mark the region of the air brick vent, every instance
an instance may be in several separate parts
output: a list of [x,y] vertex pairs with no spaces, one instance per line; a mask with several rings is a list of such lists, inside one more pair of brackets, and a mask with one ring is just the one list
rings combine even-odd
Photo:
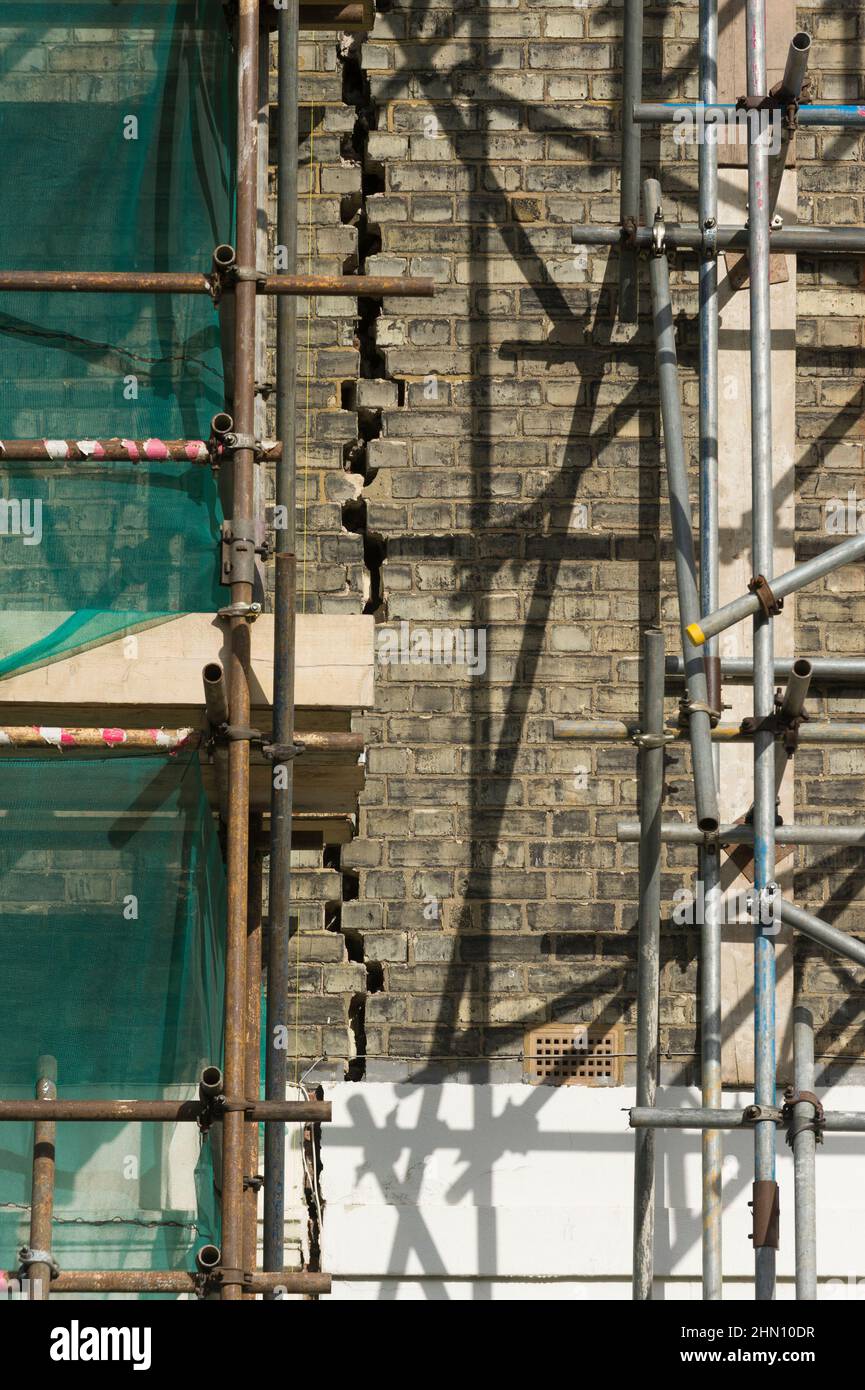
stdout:
[[622,1042],[620,1029],[615,1028],[605,1031],[580,1025],[543,1025],[526,1033],[524,1044],[524,1078],[532,1084],[559,1085],[616,1085],[621,1081]]

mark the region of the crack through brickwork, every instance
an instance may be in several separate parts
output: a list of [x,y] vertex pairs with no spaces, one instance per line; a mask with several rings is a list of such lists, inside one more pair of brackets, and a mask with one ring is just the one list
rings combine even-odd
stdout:
[[[381,230],[369,220],[367,198],[385,189],[384,166],[369,156],[369,132],[377,128],[378,112],[371,96],[369,80],[363,66],[363,35],[341,35],[336,49],[341,66],[343,101],[356,112],[355,124],[343,143],[343,158],[358,163],[361,169],[361,197],[344,210],[344,218],[357,229],[357,269],[363,274],[367,259],[381,251]],[[382,298],[359,297],[356,336],[359,355],[358,380],[343,383],[341,406],[356,413],[357,435],[345,446],[343,462],[346,471],[360,476],[366,489],[378,471],[371,465],[369,445],[382,435],[382,409],[395,396],[399,401],[401,384],[394,389],[388,381],[384,355],[376,343],[376,323],[384,309]],[[345,1079],[360,1082],[366,1075],[366,1005],[368,996],[385,988],[383,963],[367,958],[363,931],[344,926],[341,909],[335,928],[343,935],[349,960],[365,967],[365,989],[351,995],[348,1014],[355,1055],[349,1061]],[[366,499],[363,492],[343,505],[343,525],[362,538],[364,564],[369,576],[369,591],[363,612],[384,617],[382,568],[386,555],[386,537],[369,529]],[[358,900],[359,884],[357,874],[341,866],[342,903]]]
[[[370,93],[370,84],[362,62],[363,35],[342,35],[337,48],[343,76],[343,100],[357,112],[354,126],[345,143],[343,157],[358,162],[361,168],[361,190],[359,202],[352,207],[349,218],[357,230],[358,241],[357,254],[359,271],[363,273],[367,258],[378,253],[381,246],[380,230],[369,220],[367,198],[384,190],[384,166],[369,157],[369,131],[377,128],[378,112]],[[357,383],[345,383],[342,404],[357,413],[357,436],[345,447],[344,464],[347,471],[360,475],[365,488],[376,476],[369,459],[369,444],[382,434],[382,415],[376,384],[387,379],[385,359],[376,342],[376,322],[384,310],[382,298],[360,297],[358,301],[357,340],[359,351],[359,374]],[[385,537],[369,529],[366,499],[362,494],[343,505],[343,522],[347,529],[362,536],[364,562],[369,578],[369,592],[363,611],[368,614],[383,615],[382,567],[386,554]]]

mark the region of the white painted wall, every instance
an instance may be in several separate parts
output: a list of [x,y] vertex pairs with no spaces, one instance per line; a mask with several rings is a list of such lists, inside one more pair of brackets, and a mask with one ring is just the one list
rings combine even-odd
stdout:
[[[633,1138],[625,1112],[635,1101],[631,1088],[545,1088],[518,1084],[417,1086],[366,1082],[328,1087],[335,1118],[323,1131],[324,1265],[334,1276],[334,1299],[629,1299]],[[865,1298],[865,1136],[830,1135],[818,1153],[818,1229],[820,1278],[844,1281],[822,1288],[821,1297]],[[700,1299],[700,1135],[692,1132],[658,1133],[656,1298]],[[727,1298],[751,1297],[750,1200],[752,1135],[738,1134],[727,1137],[725,1164],[724,1266]],[[793,1172],[789,1150],[779,1132],[778,1163],[781,1194],[780,1299],[793,1297]],[[836,1087],[822,1095],[827,1109],[865,1109],[864,1087]],[[700,1104],[698,1092],[669,1087],[658,1101],[677,1106]],[[740,1110],[753,1096],[729,1092],[724,1104]]]

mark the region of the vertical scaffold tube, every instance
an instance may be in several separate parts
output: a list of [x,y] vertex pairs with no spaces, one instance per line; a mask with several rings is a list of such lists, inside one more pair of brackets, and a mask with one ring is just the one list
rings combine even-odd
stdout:
[[[247,963],[246,980],[247,996],[246,1019],[246,1069],[244,1093],[247,1099],[258,1101],[261,1093],[261,990],[262,968],[262,856],[261,849],[262,815],[250,815],[250,838],[248,862]],[[257,1124],[245,1123],[244,1252],[243,1267],[246,1272],[255,1272],[257,1267],[258,1233],[259,1128]],[[255,1294],[247,1288],[242,1296],[248,1301],[255,1300]]]
[[[641,100],[643,61],[643,18],[644,0],[625,0],[623,46],[622,148],[621,173],[620,218],[624,232],[639,223],[640,193],[641,128],[633,119],[633,107]],[[622,322],[637,322],[639,301],[639,264],[635,247],[623,241],[620,252],[618,314]]]
[[[276,474],[277,535],[275,584],[273,742],[290,746],[294,733],[294,698],[296,578],[295,531],[296,361],[296,299],[290,295],[277,297],[277,433],[283,447]],[[284,1100],[287,1080],[287,1007],[289,988],[290,889],[293,794],[293,760],[275,763],[271,795],[269,886],[269,935],[267,977],[266,1099]],[[297,236],[298,84],[298,8],[293,4],[278,12],[278,150],[277,241],[280,247],[280,269],[289,275],[295,273]],[[270,1272],[282,1270],[284,1262],[285,1179],[285,1129],[280,1123],[265,1126],[264,1270]]]
[[[229,744],[227,854],[227,932],[225,974],[225,1085],[230,1104],[223,1119],[222,1228],[222,1299],[235,1302],[242,1297],[242,1264],[244,1253],[244,1114],[238,1103],[244,1097],[246,1036],[246,979],[250,756],[250,742],[240,738]],[[243,274],[232,291],[235,299],[234,419],[237,435],[252,441],[255,421],[256,284],[253,275],[256,263],[259,8],[257,0],[239,0],[237,26],[237,262]],[[255,568],[254,539],[254,449],[245,444],[235,449],[231,501],[231,604],[241,606],[252,603]],[[250,722],[250,623],[242,616],[230,617],[228,678],[231,725],[248,729]]]
[[[752,517],[752,571],[771,580],[773,572],[774,506],[772,479],[771,340],[769,281],[769,221],[768,148],[766,136],[750,127],[748,147],[748,219],[749,241]],[[754,736],[754,885],[756,906],[754,929],[755,975],[755,1104],[771,1107],[775,1102],[775,989],[774,922],[766,922],[762,904],[775,873],[775,761],[773,733],[765,730]],[[776,1220],[757,1221],[758,1208],[773,1201],[772,1187],[775,1181],[775,1125],[770,1121],[755,1125],[755,1289],[757,1301],[771,1301],[775,1296]],[[754,618],[754,717],[762,721],[772,714],[774,698],[774,648],[772,620],[761,610]],[[747,94],[751,96],[765,96],[765,0],[747,0],[746,17]]]
[[[717,830],[718,817],[705,664],[687,637],[687,630],[698,618],[700,607],[697,585],[694,541],[685,453],[674,328],[667,257],[662,249],[649,257],[653,323],[675,560],[679,610],[689,707],[689,733],[692,756],[697,818],[700,829]],[[660,187],[656,180],[646,180],[644,184],[645,219],[652,223],[660,209]]]
[[[700,445],[700,604],[703,615],[719,607],[718,415],[718,348],[717,255],[711,252],[701,258],[699,272],[700,387],[699,392]],[[719,1109],[722,1103],[721,1068],[721,902],[720,859],[717,845],[700,850],[698,873],[703,886],[700,993],[702,1106]],[[704,1300],[713,1301],[722,1298],[722,1241],[721,1237],[723,1136],[720,1130],[702,1133],[702,1271]],[[716,0],[699,0],[699,96],[704,107],[717,103],[718,20]],[[708,236],[717,228],[718,144],[704,138],[698,148],[699,223]],[[721,672],[717,638],[707,641],[704,654],[709,704],[721,711]],[[713,749],[716,787],[720,785],[720,748]]]
[[[25,1272],[29,1283],[29,1296],[31,1301],[48,1301],[50,1293],[51,1271],[52,1230],[56,1177],[56,1123],[52,1120],[36,1120],[34,1124],[30,1221],[28,1261]],[[35,1098],[41,1101],[53,1101],[57,1099],[57,1065],[55,1057],[45,1055],[38,1059]],[[34,1259],[34,1255],[46,1255],[46,1259]]]
[[[639,912],[637,980],[637,1106],[655,1106],[658,1059],[660,943],[661,828],[664,769],[664,635],[657,629],[648,629],[643,636],[643,744],[640,755],[640,797]],[[652,1299],[655,1202],[654,1131],[648,1128],[635,1131],[634,1221],[633,1244],[633,1297],[636,1302]]]
[[[795,1104],[793,1112],[793,1134],[795,1227],[796,1301],[815,1301],[817,1297],[816,1244],[816,1133],[814,1128],[815,1108],[813,1102],[807,1100]],[[799,1005],[794,1008],[794,1090],[797,1095],[814,1092],[814,1030],[812,1013],[806,1007]]]

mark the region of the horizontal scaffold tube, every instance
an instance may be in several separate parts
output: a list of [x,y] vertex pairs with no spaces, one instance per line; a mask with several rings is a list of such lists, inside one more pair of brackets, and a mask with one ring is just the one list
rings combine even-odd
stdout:
[[[124,1270],[84,1271],[61,1271],[50,1283],[51,1294],[91,1293],[196,1293],[202,1288],[202,1276],[192,1271]],[[245,1277],[243,1287],[254,1293],[271,1292],[278,1289],[297,1294],[328,1294],[331,1290],[331,1275],[311,1271],[284,1270],[271,1273],[251,1272]],[[9,1271],[6,1275],[7,1290],[14,1289],[20,1277],[18,1271]]]
[[[591,721],[553,720],[553,733],[555,738],[570,739],[585,742],[620,742],[637,741],[640,729],[636,722],[605,720]],[[865,745],[865,724],[830,723],[810,721],[799,726],[797,736],[799,743],[824,744]],[[711,730],[711,740],[722,743],[747,743],[753,741],[753,730],[734,724],[719,724]],[[675,726],[668,726],[669,742],[688,739],[687,731]]]
[[[212,295],[215,285],[209,275],[200,272],[0,271],[0,291],[19,292],[148,293]],[[258,294],[321,295],[356,297],[430,297],[435,293],[434,281],[425,278],[355,276],[293,275],[264,276],[256,286]],[[223,287],[222,293],[232,290],[231,284]]]
[[791,903],[777,894],[772,898],[772,913],[782,921],[817,943],[861,965],[865,965],[865,943],[843,932]]
[[[219,458],[219,449],[212,451],[208,443],[202,440],[167,440],[155,439],[132,440],[118,437],[98,439],[68,439],[0,440],[0,461],[107,462],[170,462],[208,464]],[[281,444],[277,441],[261,441],[262,456],[266,459],[278,459],[281,455]]]
[[[842,254],[865,255],[865,227],[789,226],[770,231],[770,249],[778,253],[827,255]],[[748,251],[748,228],[731,225],[722,225],[707,233],[696,224],[664,224],[664,246],[670,251],[698,253],[731,250]],[[653,233],[650,227],[642,226],[628,232],[618,226],[586,226],[577,224],[572,227],[572,240],[575,244],[590,246],[615,246],[625,241],[634,243],[639,250],[647,250],[653,245]]]
[[63,750],[74,748],[143,748],[161,751],[175,751],[185,747],[195,747],[201,738],[192,728],[168,729],[155,728],[133,729],[97,727],[9,726],[0,726],[0,747],[52,747]]
[[[865,845],[865,825],[833,826],[814,826],[794,824],[775,826],[776,843],[790,845]],[[713,843],[728,844],[754,844],[753,826],[730,824],[720,826],[717,832],[703,832],[694,823],[668,822],[661,826],[661,842],[698,845]],[[617,824],[617,839],[622,843],[638,842],[640,838],[640,822],[624,820]]]
[[[52,747],[62,750],[76,748],[144,748],[173,751],[183,748],[197,748],[208,736],[189,728],[173,729],[137,729],[81,727],[23,726],[0,726],[0,747]],[[337,731],[302,731],[296,735],[294,742],[304,751],[319,752],[360,753],[365,748],[364,736],[360,733]]]
[[[638,125],[654,125],[677,124],[688,118],[695,119],[706,125],[724,124],[734,112],[744,118],[748,113],[737,109],[734,103],[718,103],[705,107],[690,101],[669,103],[639,103],[634,106],[633,119]],[[837,127],[865,129],[865,105],[812,103],[799,105],[796,122],[802,127]]]
[[[758,1120],[774,1119],[776,1123],[781,1124],[780,1112],[776,1115],[771,1112],[767,1115],[765,1108],[753,1106],[742,1112],[727,1108],[721,1109],[704,1109],[695,1107],[690,1109],[632,1108],[629,1112],[629,1123],[631,1128],[708,1129],[751,1129]],[[865,1112],[845,1111],[827,1111],[821,1127],[830,1132],[865,1132]]]
[[[772,594],[777,601],[847,564],[865,556],[865,535],[856,535],[775,578],[768,578]],[[757,612],[761,606],[761,600],[755,592],[749,592],[687,627],[687,634],[693,645],[702,646],[705,641]]]
[[[163,1123],[198,1121],[208,1110],[208,1104],[200,1099],[178,1100],[86,1100],[62,1099],[53,1101],[39,1100],[0,1100],[0,1121],[25,1122],[39,1120],[96,1123],[156,1122]],[[244,1112],[244,1118],[254,1123],[263,1121],[325,1123],[331,1121],[331,1103],[323,1101],[250,1101]],[[226,1102],[232,1109],[237,1108],[232,1102]]]
[[317,30],[362,28],[372,28],[372,21],[368,11],[363,3],[313,3],[309,0],[301,0],[299,11],[299,29],[304,30]]
[[[810,662],[813,682],[850,683],[854,684],[865,683],[865,660],[856,658],[811,658]],[[740,679],[750,682],[753,675],[753,662],[751,658],[722,658],[721,663],[722,678],[730,681]],[[672,655],[666,658],[665,668],[667,676],[684,678],[684,662],[681,656]],[[775,679],[782,679],[789,676],[797,658],[775,658],[774,662]]]

